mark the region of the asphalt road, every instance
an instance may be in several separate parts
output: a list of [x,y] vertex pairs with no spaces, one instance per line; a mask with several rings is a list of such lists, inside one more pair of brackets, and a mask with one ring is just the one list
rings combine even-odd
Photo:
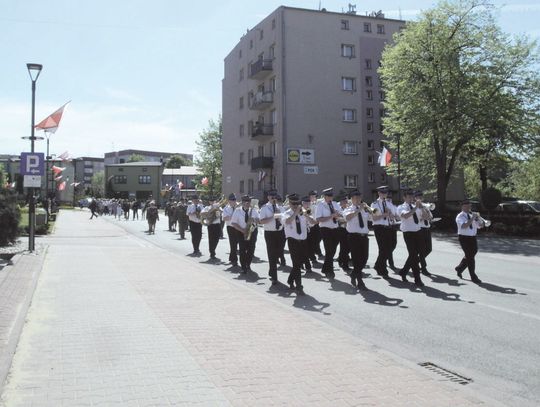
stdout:
[[[209,262],[205,230],[201,244],[202,257],[193,257],[192,261],[207,265],[208,271],[227,278],[245,281],[246,288],[263,292],[286,304],[304,309],[315,317],[415,363],[430,362],[472,380],[468,385],[471,389],[488,395],[510,405],[520,406],[537,405],[540,398],[540,240],[506,238],[482,235],[479,239],[479,253],[477,257],[477,273],[484,283],[480,286],[471,283],[465,271],[463,281],[457,278],[454,269],[462,256],[456,236],[450,235],[434,235],[433,250],[428,259],[428,268],[434,277],[423,277],[426,287],[420,290],[411,283],[402,283],[398,275],[392,273],[390,282],[379,278],[372,269],[366,269],[365,284],[370,290],[358,293],[349,283],[349,279],[343,271],[336,269],[336,279],[330,283],[319,271],[303,281],[306,296],[300,300],[283,285],[272,288],[268,279],[268,265],[262,229],[259,229],[256,256],[260,259],[252,265],[254,272],[245,277],[228,265],[228,240],[220,240],[217,251],[218,263]],[[188,256],[192,251],[189,232],[186,240],[179,240],[179,234],[167,231],[167,218],[160,213],[161,219],[157,226],[155,235],[146,235],[146,221],[119,221],[110,216],[103,217],[129,232],[141,245],[154,244],[176,254]],[[394,255],[396,266],[402,265],[406,258],[406,248],[400,234]],[[373,266],[377,253],[376,240],[371,235],[369,265]],[[288,268],[279,269],[279,280],[286,283]],[[390,377],[387,386],[393,386]]]

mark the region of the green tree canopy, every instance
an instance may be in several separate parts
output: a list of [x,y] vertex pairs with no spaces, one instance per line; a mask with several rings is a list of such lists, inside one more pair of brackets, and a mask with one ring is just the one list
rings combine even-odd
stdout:
[[128,158],[127,162],[141,162],[145,161],[145,157],[139,154],[133,154]]
[[183,156],[179,155],[172,155],[168,160],[166,163],[165,167],[168,168],[180,168],[183,166],[187,166],[192,165],[191,161],[184,158]]
[[[387,114],[383,120],[385,137],[391,140],[390,146],[396,148],[398,137],[400,142],[400,161],[404,177],[411,184],[427,179],[437,192],[438,206],[444,209],[448,185],[456,169],[464,163],[483,165],[489,163],[493,153],[519,155],[538,142],[538,132],[540,96],[540,79],[536,69],[539,60],[536,44],[524,38],[511,39],[507,34],[502,33],[494,21],[492,8],[488,2],[473,0],[441,1],[434,9],[423,12],[418,21],[411,23],[394,38],[394,42],[383,51],[382,66],[379,70],[386,95],[385,107]],[[393,165],[389,171],[396,171]]]
[[[195,165],[201,173],[197,180],[198,188],[206,194],[212,196],[221,193],[222,187],[222,119],[220,115],[217,121],[210,120],[207,128],[201,132],[199,140],[196,142],[197,146],[196,152]],[[201,181],[205,176],[208,180],[207,185],[202,185]]]

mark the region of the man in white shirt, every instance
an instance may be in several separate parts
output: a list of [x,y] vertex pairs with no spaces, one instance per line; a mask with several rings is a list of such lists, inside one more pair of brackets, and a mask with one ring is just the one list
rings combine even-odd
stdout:
[[349,245],[353,265],[353,269],[351,273],[351,284],[361,290],[367,289],[362,279],[362,271],[366,264],[369,256],[368,225],[370,218],[370,214],[364,207],[365,204],[362,201],[362,195],[360,191],[354,191],[350,193],[352,204],[344,210],[343,215],[347,223],[346,226]]
[[406,270],[409,265],[413,272],[415,285],[422,288],[424,285],[420,277],[419,255],[422,249],[423,242],[420,230],[420,223],[421,209],[413,206],[414,191],[410,190],[404,192],[404,203],[398,207],[398,213],[401,219],[401,223],[400,227],[405,241],[408,253],[408,257],[404,268],[400,273],[403,281],[407,283],[406,274]]
[[458,236],[460,244],[464,253],[464,256],[459,265],[455,269],[459,278],[462,278],[462,274],[465,269],[468,268],[472,283],[481,284],[482,282],[475,273],[475,256],[478,251],[477,241],[476,237],[478,228],[484,227],[484,222],[476,215],[478,214],[471,213],[471,204],[469,200],[464,200],[461,204],[462,211],[456,216],[456,221]]
[[215,251],[219,242],[221,233],[221,210],[215,198],[211,198],[209,201],[209,205],[203,208],[201,212],[202,217],[205,217],[207,226],[209,247],[210,259],[215,261],[217,259]]
[[[350,272],[349,261],[350,263],[350,252],[348,240],[348,234],[346,226],[346,222],[344,218],[340,218],[338,221],[338,230],[337,228],[339,245],[338,263],[342,270],[348,273]],[[345,193],[339,197],[339,204],[342,214],[348,206],[348,197]]]
[[195,195],[192,198],[192,204],[189,205],[186,211],[189,219],[190,228],[193,250],[193,255],[201,256],[202,254],[199,249],[200,242],[202,238],[202,233],[201,214],[203,207],[199,200],[199,196]]
[[[322,252],[320,248],[321,237],[320,232],[320,228],[317,222],[309,227],[308,234],[308,253],[309,259],[313,262],[317,262],[317,256],[320,261],[323,257]],[[310,201],[310,211],[312,218],[314,215],[316,210],[317,202],[317,191],[313,190],[308,193]]]
[[289,275],[288,282],[290,289],[296,290],[298,294],[304,294],[301,279],[301,268],[307,257],[307,222],[303,214],[300,200],[297,194],[291,194],[289,198],[290,207],[282,216],[284,223],[284,228],[292,263],[292,269]]
[[268,192],[268,202],[259,209],[259,223],[263,225],[264,231],[264,236],[266,244],[269,267],[269,275],[273,285],[277,284],[278,280],[277,273],[277,265],[280,258],[282,250],[281,250],[283,238],[283,227],[281,219],[282,208],[277,204],[277,191],[273,190]]
[[228,203],[224,209],[222,215],[224,221],[226,225],[229,243],[230,246],[229,261],[233,267],[238,265],[238,236],[237,232],[231,225],[231,221],[233,213],[237,206],[237,202],[235,194],[230,194],[228,198]]
[[392,244],[393,239],[391,226],[392,224],[392,218],[396,210],[392,202],[387,200],[389,190],[388,186],[379,186],[377,189],[378,199],[371,204],[371,208],[376,212],[372,215],[373,223],[373,228],[378,247],[378,256],[376,261],[374,267],[378,275],[382,276],[383,278],[388,279],[388,271],[386,265],[392,251]]
[[322,191],[324,199],[322,202],[318,202],[315,211],[315,218],[319,223],[320,230],[325,250],[325,260],[321,271],[330,279],[334,279],[335,275],[333,268],[333,261],[338,242],[338,225],[337,220],[341,215],[341,207],[335,202],[333,202],[333,188],[328,188]]
[[239,256],[243,274],[251,271],[250,267],[252,262],[255,248],[255,244],[257,232],[257,226],[259,217],[257,209],[251,207],[251,197],[246,195],[242,197],[242,205],[236,208],[232,216],[231,222],[231,226],[236,229],[239,242]]
[[431,274],[427,269],[427,265],[426,260],[427,256],[431,253],[432,249],[431,224],[433,217],[431,211],[427,205],[423,203],[423,191],[416,191],[415,194],[416,205],[422,208],[420,222],[422,238],[423,240],[422,251],[420,254],[420,259],[421,273],[429,277]]

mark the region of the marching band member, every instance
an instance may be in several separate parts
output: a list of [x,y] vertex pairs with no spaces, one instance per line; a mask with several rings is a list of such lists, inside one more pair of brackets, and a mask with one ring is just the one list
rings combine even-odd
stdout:
[[282,215],[285,225],[285,233],[292,262],[292,269],[289,276],[288,283],[291,290],[296,290],[299,295],[304,294],[301,279],[301,267],[307,256],[307,222],[303,212],[300,200],[297,194],[289,195],[290,208]]
[[462,211],[457,215],[456,219],[457,229],[460,245],[464,253],[464,256],[459,265],[455,269],[459,278],[462,278],[462,274],[465,269],[468,268],[471,279],[471,281],[477,284],[481,284],[482,282],[475,273],[475,256],[478,250],[476,235],[477,235],[477,230],[485,225],[482,219],[476,214],[471,212],[471,204],[469,200],[464,200],[461,204]]
[[273,285],[278,283],[277,268],[277,264],[283,252],[282,248],[283,236],[283,226],[281,220],[282,207],[277,205],[277,191],[273,190],[268,192],[268,202],[259,210],[259,223],[263,225],[264,229],[264,236],[266,244],[269,266],[269,275]]
[[187,209],[187,213],[189,220],[190,229],[193,248],[193,255],[202,255],[199,249],[199,247],[202,235],[201,212],[204,206],[201,204],[197,195],[192,196],[192,202]]
[[[283,228],[280,235],[281,237],[281,242],[279,255],[279,259],[281,267],[285,267],[286,265],[286,261],[284,253],[286,243],[286,239],[285,234]],[[285,212],[285,208],[283,205],[284,203],[282,198],[281,195],[277,194],[276,197],[277,204],[281,211],[281,212]]]
[[377,188],[378,199],[371,204],[371,208],[377,212],[372,215],[373,223],[373,228],[378,247],[378,256],[376,261],[374,267],[378,275],[382,276],[383,278],[388,279],[388,271],[386,267],[386,264],[392,250],[392,231],[391,227],[392,217],[395,212],[395,208],[393,204],[387,200],[388,186],[381,186]]
[[[338,263],[342,270],[346,272],[350,272],[349,262],[350,260],[349,255],[350,251],[348,241],[348,233],[346,228],[347,224],[345,218],[340,218],[342,219],[338,219],[338,226],[337,231],[338,235],[339,247]],[[339,200],[339,205],[342,212],[348,207],[348,199],[347,195],[342,195]]]
[[322,191],[324,197],[323,201],[317,203],[315,214],[315,218],[319,223],[321,235],[325,250],[325,260],[321,271],[330,279],[334,279],[335,275],[333,268],[333,260],[336,250],[338,242],[338,227],[337,218],[341,216],[341,209],[339,205],[333,201],[333,191],[331,187]]
[[312,210],[311,205],[311,200],[309,196],[304,196],[301,200],[303,214],[306,219],[307,223],[307,228],[306,251],[306,258],[303,264],[307,274],[312,272],[312,261],[316,261],[315,253],[311,251],[312,247],[309,245],[311,244],[310,239],[311,227],[318,226],[318,222],[314,219]]
[[394,272],[398,273],[402,270],[398,268],[395,265],[393,257],[393,253],[397,246],[397,233],[399,229],[399,225],[395,222],[400,219],[397,213],[397,207],[393,203],[391,196],[391,191],[389,191],[387,195],[386,200],[387,205],[390,209],[389,221],[390,225],[390,231],[389,235],[391,236],[389,247],[388,260],[388,265]]
[[221,209],[218,203],[215,198],[209,198],[209,205],[203,208],[201,215],[206,218],[207,229],[208,233],[208,238],[210,258],[212,260],[216,260],[216,255],[215,251],[220,239],[221,233]]
[[[317,262],[317,255],[319,260],[323,258],[323,256],[320,247],[321,237],[319,224],[315,223],[309,228],[308,235],[308,253],[309,257],[312,262]],[[317,202],[317,191],[311,190],[308,195],[310,199],[310,206],[311,214],[314,215],[316,210]]]
[[223,221],[225,221],[228,237],[230,247],[229,262],[234,266],[238,266],[238,236],[233,226],[232,228],[231,222],[232,216],[237,206],[236,196],[234,194],[230,194],[228,198],[228,203],[223,211]]
[[360,191],[354,191],[349,195],[353,204],[344,210],[343,214],[347,222],[346,227],[348,234],[348,240],[352,258],[353,268],[351,275],[351,284],[359,289],[363,290],[367,289],[362,279],[362,271],[366,264],[369,256],[368,225],[368,221],[370,218],[370,214],[364,206],[368,206],[362,202],[362,195]]
[[420,259],[421,273],[429,277],[431,274],[427,269],[427,265],[426,260],[427,256],[431,253],[432,249],[431,224],[432,219],[433,221],[433,216],[430,209],[422,202],[423,196],[423,191],[416,191],[415,193],[416,205],[422,209],[422,214],[420,220],[421,232],[423,240],[422,252],[420,254]]
[[398,213],[401,219],[401,223],[400,227],[405,241],[408,253],[406,264],[400,274],[404,282],[407,282],[406,275],[408,267],[412,268],[415,285],[422,288],[424,285],[420,277],[419,255],[422,250],[423,242],[423,238],[420,231],[420,225],[421,209],[412,205],[414,194],[412,190],[404,191],[404,203],[398,207]]
[[257,232],[257,223],[259,218],[258,211],[254,208],[251,207],[251,197],[246,195],[242,197],[242,202],[241,206],[237,207],[232,215],[231,224],[236,230],[239,243],[239,256],[243,274],[251,271],[250,267],[252,262],[255,248],[255,244]]

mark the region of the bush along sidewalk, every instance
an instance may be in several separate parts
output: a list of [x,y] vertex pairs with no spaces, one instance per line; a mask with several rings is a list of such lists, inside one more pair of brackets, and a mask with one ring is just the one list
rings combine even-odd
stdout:
[[17,196],[15,192],[4,188],[0,188],[0,247],[15,243],[19,234],[20,211],[17,204]]

